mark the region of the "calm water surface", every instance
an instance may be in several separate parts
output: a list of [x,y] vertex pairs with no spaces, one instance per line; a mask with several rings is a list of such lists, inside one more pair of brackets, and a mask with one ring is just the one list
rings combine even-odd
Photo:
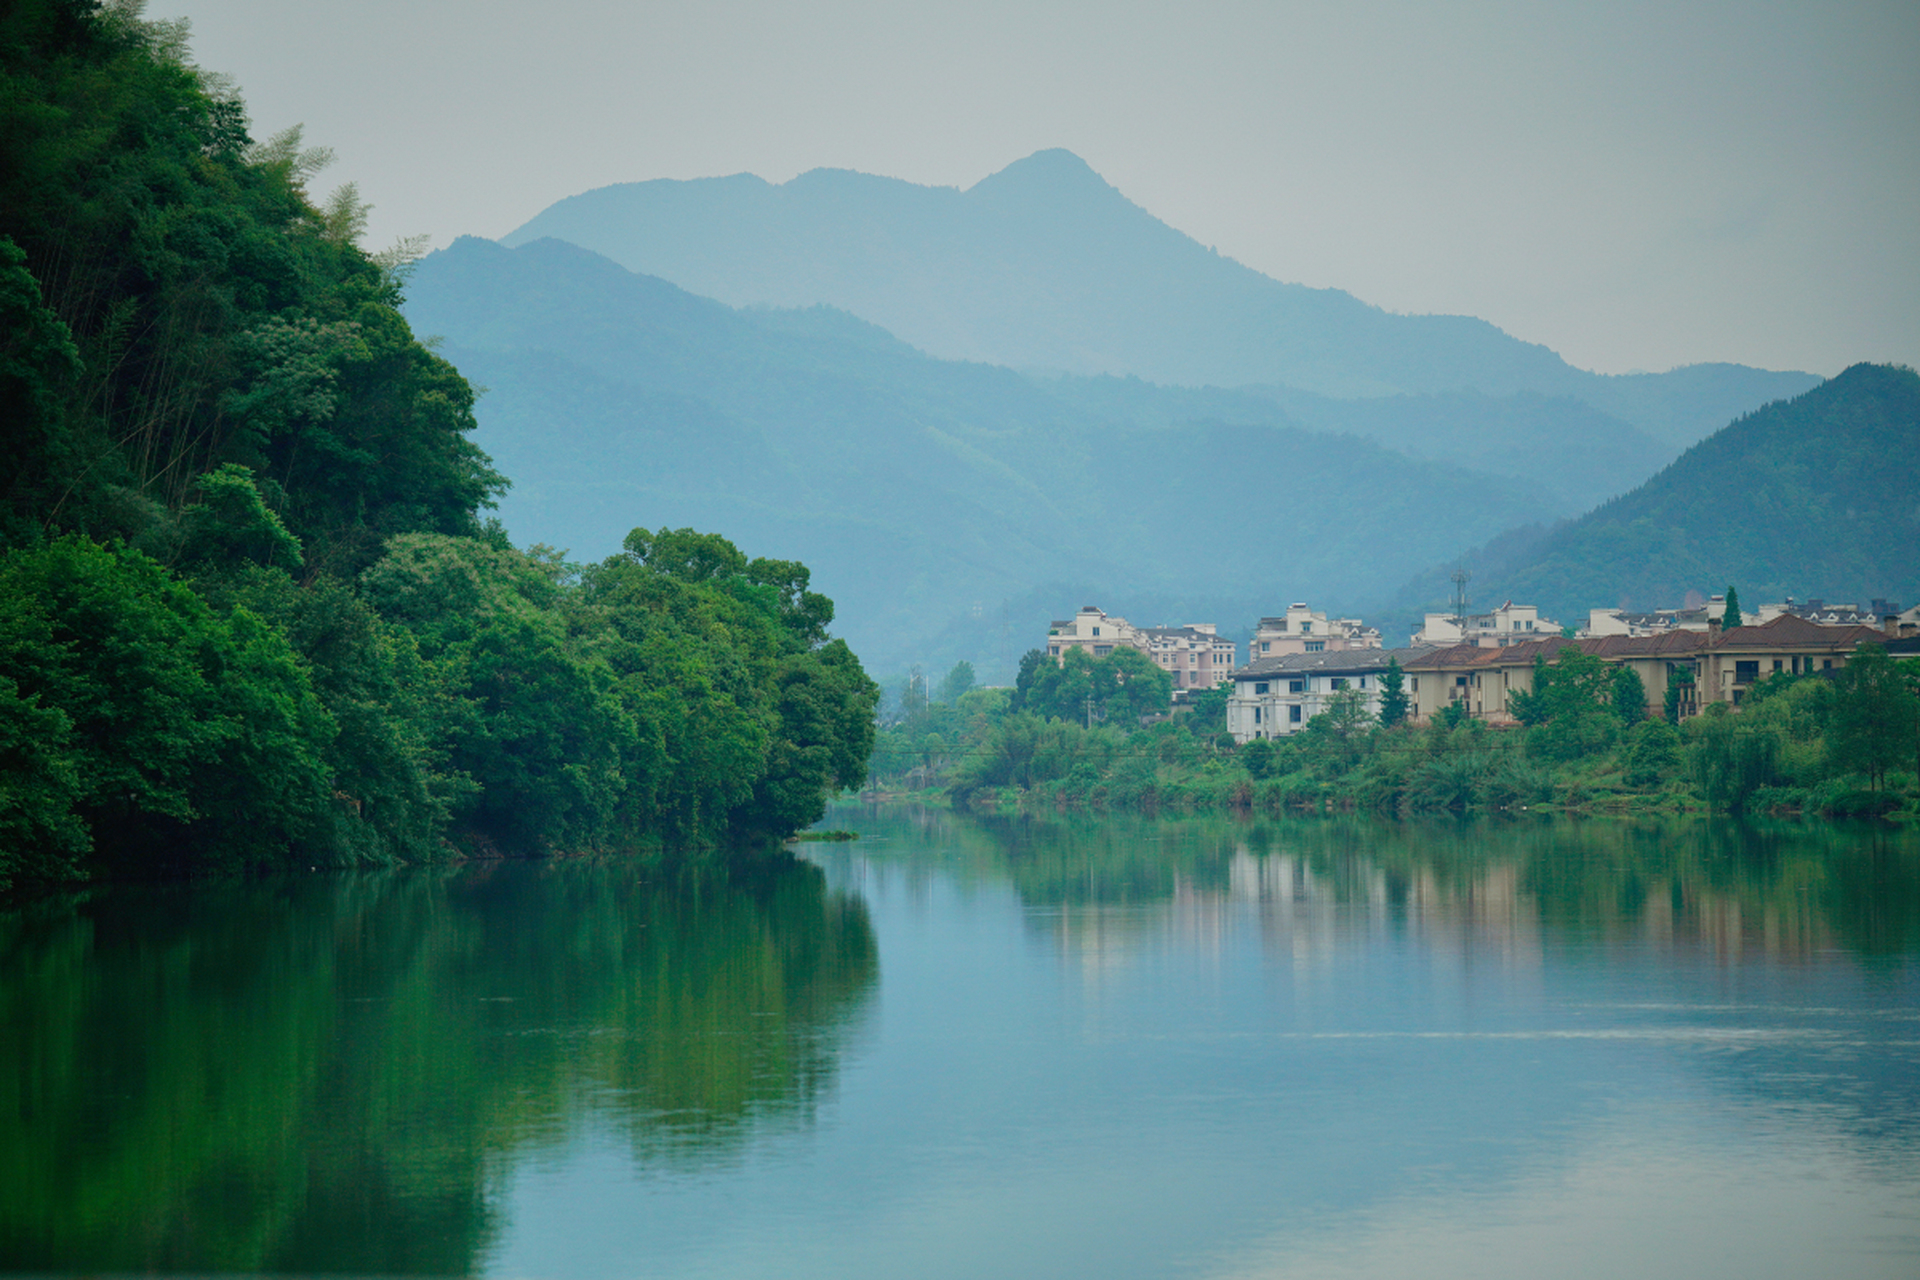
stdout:
[[0,1270],[384,1272],[703,1277],[1920,1276],[1920,840],[1880,829],[1730,824],[1004,821],[846,807],[829,818],[862,840],[807,848],[807,863],[749,877],[662,876],[578,860],[133,890],[109,886],[0,913]]

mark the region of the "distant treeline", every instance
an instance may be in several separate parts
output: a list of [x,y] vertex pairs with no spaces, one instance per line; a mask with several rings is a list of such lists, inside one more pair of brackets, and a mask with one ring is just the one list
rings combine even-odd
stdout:
[[971,689],[970,671],[957,670],[930,696],[915,697],[911,683],[896,700],[873,753],[871,786],[920,792],[938,788],[961,808],[1184,812],[1234,807],[1268,812],[1342,810],[1413,812],[1507,810],[1789,812],[1920,817],[1920,659],[1893,660],[1879,646],[1865,645],[1836,673],[1772,675],[1752,688],[1738,712],[1717,702],[1696,718],[1647,717],[1644,692],[1630,672],[1570,647],[1535,669],[1533,693],[1514,699],[1519,725],[1496,729],[1454,707],[1424,726],[1411,724],[1389,690],[1376,716],[1359,690],[1343,690],[1297,734],[1236,745],[1225,729],[1226,689],[1201,693],[1186,712],[1144,724],[1133,699],[1152,690],[1164,708],[1166,674],[1134,653],[1093,660],[1077,650],[1066,665],[1031,651],[1015,689]]
[[602,565],[572,566],[544,549],[516,550],[483,512],[507,484],[472,441],[474,391],[453,366],[415,339],[399,310],[409,251],[370,256],[357,247],[366,212],[351,184],[317,205],[305,185],[328,158],[291,132],[256,143],[232,89],[187,61],[183,28],[87,0],[19,0],[0,14],[0,440],[9,467],[0,483],[0,882],[70,878],[93,866],[158,869],[428,858],[456,849],[514,851],[699,844],[787,833],[817,818],[826,793],[863,776],[878,693],[846,646],[825,634],[834,612],[800,563],[748,558],[721,537],[639,529]]

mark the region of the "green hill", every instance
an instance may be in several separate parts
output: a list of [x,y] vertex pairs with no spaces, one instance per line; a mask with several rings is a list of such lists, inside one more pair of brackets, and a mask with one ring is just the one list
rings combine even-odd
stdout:
[[[1920,375],[1907,368],[1861,364],[1796,399],[1771,404],[1734,422],[1692,448],[1645,484],[1536,540],[1480,557],[1474,592],[1481,602],[1506,597],[1533,602],[1562,621],[1582,621],[1590,607],[1621,605],[1641,609],[1678,604],[1689,590],[1712,594],[1734,583],[1749,604],[1792,596],[1860,602],[1879,596],[1911,603],[1920,597]],[[1423,600],[1443,598],[1442,574],[1434,572],[1413,590]]]

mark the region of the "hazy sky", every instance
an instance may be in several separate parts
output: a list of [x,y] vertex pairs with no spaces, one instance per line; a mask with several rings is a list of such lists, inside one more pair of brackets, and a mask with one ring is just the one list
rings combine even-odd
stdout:
[[1920,3],[1694,0],[1584,2],[1057,3],[710,0],[670,4],[577,0],[149,0],[149,17],[189,17],[198,61],[239,80],[259,137],[296,123],[339,156],[321,188],[353,179],[375,207],[368,242],[377,248],[405,234],[501,236],[558,198],[614,182],[751,172],[776,182],[822,166],[963,187],[1042,147],[1068,147],[1147,211],[1279,280],[1338,287],[1393,311],[1477,314],[1584,367],[1613,372],[1720,359],[1829,374],[1862,359],[1920,364]]

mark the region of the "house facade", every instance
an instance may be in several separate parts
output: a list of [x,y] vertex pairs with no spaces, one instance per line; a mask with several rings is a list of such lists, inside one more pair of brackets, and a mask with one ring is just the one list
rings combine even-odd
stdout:
[[1646,691],[1648,715],[1660,713],[1670,682],[1682,685],[1682,715],[1696,713],[1702,657],[1710,636],[1695,631],[1670,631],[1653,635],[1590,637],[1581,639],[1547,638],[1494,648],[1460,645],[1435,650],[1406,665],[1413,717],[1423,722],[1455,702],[1470,716],[1494,724],[1516,724],[1511,699],[1515,693],[1532,693],[1535,658],[1554,663],[1565,647],[1634,669]]
[[1097,606],[1083,606],[1072,619],[1050,621],[1046,647],[1049,656],[1060,662],[1069,648],[1082,648],[1094,657],[1104,657],[1113,652],[1116,646],[1135,648],[1145,652],[1148,647],[1141,629],[1134,627],[1123,618],[1107,615]]
[[1515,723],[1511,699],[1516,692],[1532,693],[1534,660],[1543,656],[1551,665],[1567,647],[1634,670],[1646,691],[1648,715],[1661,714],[1669,684],[1680,685],[1679,708],[1683,719],[1715,701],[1738,706],[1753,685],[1775,673],[1804,674],[1841,670],[1859,643],[1888,643],[1887,631],[1861,626],[1823,626],[1792,615],[1782,615],[1765,624],[1722,631],[1714,623],[1706,630],[1676,629],[1649,635],[1540,639],[1491,649],[1465,644],[1436,649],[1404,662],[1413,717],[1425,721],[1451,704],[1460,703],[1467,714],[1493,724]]
[[1214,625],[1209,623],[1170,628],[1145,628],[1142,633],[1146,638],[1148,656],[1172,677],[1174,691],[1209,689],[1230,681],[1236,665],[1237,645],[1232,641],[1219,636]]
[[1840,670],[1859,643],[1884,644],[1891,638],[1884,629],[1862,625],[1826,625],[1792,614],[1782,614],[1765,623],[1713,632],[1701,662],[1701,699],[1739,704],[1753,685],[1776,673],[1805,674]]
[[1362,694],[1369,713],[1377,717],[1380,709],[1380,680],[1391,662],[1397,660],[1403,669],[1425,649],[1352,648],[1347,650],[1289,654],[1256,658],[1232,674],[1233,688],[1227,703],[1227,728],[1238,743],[1282,737],[1301,731],[1313,717],[1325,711],[1334,694],[1350,688]]
[[1382,647],[1379,629],[1365,626],[1360,619],[1331,618],[1324,612],[1311,610],[1307,604],[1298,602],[1291,605],[1283,616],[1261,618],[1251,643],[1249,660],[1295,653],[1343,651],[1349,649]]
[[1080,648],[1095,658],[1105,658],[1119,648],[1136,649],[1170,674],[1174,691],[1212,688],[1229,680],[1237,662],[1237,644],[1217,634],[1215,624],[1203,623],[1178,627],[1138,628],[1123,618],[1106,614],[1096,606],[1083,606],[1073,618],[1050,622],[1046,648],[1050,657],[1060,663],[1069,649]]
[[1485,647],[1497,647],[1527,642],[1546,636],[1557,636],[1561,631],[1561,623],[1540,617],[1536,605],[1515,605],[1510,601],[1487,613],[1466,615],[1431,613],[1425,615],[1423,628],[1411,638],[1414,646],[1470,644]]

